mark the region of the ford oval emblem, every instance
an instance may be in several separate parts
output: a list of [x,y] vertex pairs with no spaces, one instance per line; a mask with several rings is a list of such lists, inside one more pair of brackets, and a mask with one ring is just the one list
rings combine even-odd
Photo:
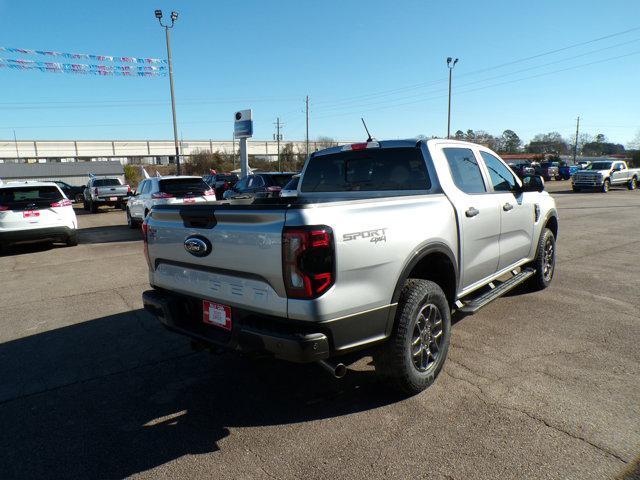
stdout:
[[187,238],[184,242],[184,247],[186,251],[195,256],[199,257],[203,257],[209,254],[212,250],[210,242],[206,238],[193,236]]

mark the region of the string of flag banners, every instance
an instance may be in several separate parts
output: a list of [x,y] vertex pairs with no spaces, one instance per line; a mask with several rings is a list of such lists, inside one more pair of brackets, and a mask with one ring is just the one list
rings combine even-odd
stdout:
[[115,65],[82,64],[72,63],[45,62],[39,61],[19,59],[6,59],[0,58],[0,63],[4,63],[20,65],[32,67],[42,67],[48,70],[65,70],[82,71],[97,70],[107,72],[117,71],[132,72],[137,71],[162,72],[166,70],[166,66],[151,66],[147,65],[143,66]]
[[[150,77],[165,76],[166,72],[149,71],[133,69],[131,70],[114,70],[116,69],[107,70],[103,69],[101,65],[56,64],[56,67],[51,66],[29,65],[10,63],[5,63],[0,60],[0,68],[7,68],[17,70],[37,70],[41,72],[64,73],[105,76],[125,76]],[[79,67],[92,67],[90,68],[77,68]]]
[[29,49],[5,47],[0,47],[0,51],[12,53],[17,53],[35,55],[39,55],[72,59],[85,59],[97,61],[104,61],[130,63],[155,64],[166,64],[168,60],[153,58],[145,58],[121,56],[101,55],[78,53],[71,53],[52,51],[35,50]]

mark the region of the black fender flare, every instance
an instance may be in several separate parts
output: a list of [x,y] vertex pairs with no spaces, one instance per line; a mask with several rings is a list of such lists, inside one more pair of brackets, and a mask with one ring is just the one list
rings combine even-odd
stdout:
[[409,256],[404,266],[398,279],[392,296],[391,303],[394,304],[398,302],[400,295],[402,289],[411,272],[420,261],[429,255],[435,253],[443,254],[447,256],[453,266],[455,277],[455,291],[446,293],[453,293],[452,301],[455,301],[455,297],[457,293],[459,282],[459,269],[456,257],[451,249],[445,243],[439,242],[431,242],[427,244],[417,247]]

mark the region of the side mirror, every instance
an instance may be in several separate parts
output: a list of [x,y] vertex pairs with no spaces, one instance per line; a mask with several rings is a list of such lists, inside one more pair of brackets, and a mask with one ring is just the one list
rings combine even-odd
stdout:
[[544,189],[544,181],[541,176],[535,175],[527,175],[522,178],[523,185],[521,190],[524,192],[542,192]]

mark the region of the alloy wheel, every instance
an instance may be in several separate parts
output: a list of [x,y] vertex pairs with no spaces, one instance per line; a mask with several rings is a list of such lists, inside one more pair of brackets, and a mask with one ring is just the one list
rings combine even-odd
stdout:
[[548,238],[545,244],[544,253],[543,273],[545,281],[550,281],[552,277],[555,266],[555,249],[554,244],[551,238]]
[[432,304],[427,304],[420,309],[415,322],[412,338],[411,349],[412,360],[415,368],[421,373],[426,371],[436,364],[440,354],[441,344],[443,337],[443,325],[440,311],[436,305]]

